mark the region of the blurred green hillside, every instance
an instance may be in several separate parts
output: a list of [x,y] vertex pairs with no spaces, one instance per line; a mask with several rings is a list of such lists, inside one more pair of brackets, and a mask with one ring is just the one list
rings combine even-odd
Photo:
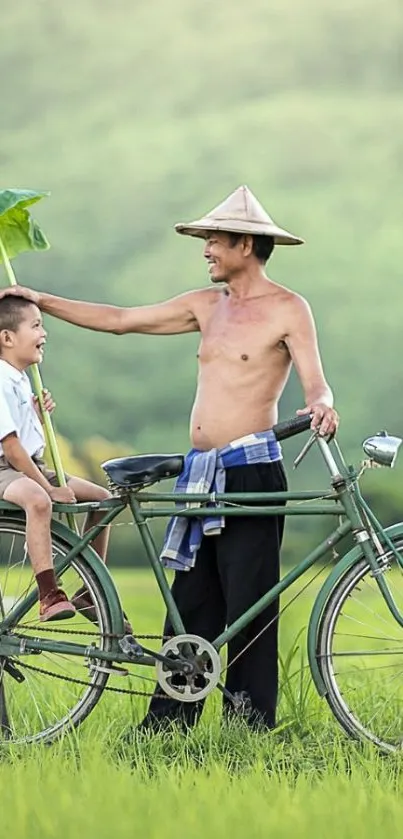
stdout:
[[[340,441],[350,457],[359,457],[361,439],[385,426],[396,435],[403,432],[402,312],[403,16],[402,0],[344,0],[336,5],[328,0],[251,0],[247,3],[182,0],[150,0],[146,5],[122,0],[82,0],[76,4],[22,0],[2,10],[2,44],[0,62],[3,80],[0,155],[3,185],[49,189],[53,195],[34,212],[53,245],[50,253],[20,257],[15,264],[22,282],[66,296],[131,305],[153,302],[207,282],[200,242],[177,237],[172,226],[208,211],[241,183],[247,183],[276,220],[307,240],[303,249],[277,249],[269,265],[271,277],[308,297],[316,316],[324,365],[342,416]],[[58,402],[57,427],[75,446],[97,435],[132,451],[186,449],[188,416],[195,388],[197,337],[106,336],[48,320],[49,342],[43,373]],[[314,456],[292,481],[305,486],[322,483],[323,471]],[[303,404],[299,385],[293,378],[281,402],[283,419]],[[398,465],[393,480],[393,515],[400,513]],[[286,447],[287,460],[296,447]]]

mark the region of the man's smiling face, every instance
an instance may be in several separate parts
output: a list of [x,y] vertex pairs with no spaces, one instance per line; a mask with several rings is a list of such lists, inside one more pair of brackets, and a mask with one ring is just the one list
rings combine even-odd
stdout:
[[[234,244],[229,233],[215,231],[209,232],[205,243],[204,256],[207,261],[210,278],[213,283],[224,282],[228,282],[239,274],[245,267],[245,240],[250,237],[241,236]],[[247,249],[249,254],[251,249]]]

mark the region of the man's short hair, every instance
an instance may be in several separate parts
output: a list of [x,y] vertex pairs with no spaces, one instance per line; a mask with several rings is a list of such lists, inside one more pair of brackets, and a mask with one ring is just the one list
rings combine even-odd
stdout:
[[8,295],[1,299],[0,300],[0,331],[4,330],[17,331],[20,324],[24,319],[26,310],[34,304],[29,300],[21,296],[13,295]]
[[[264,264],[269,260],[274,248],[274,238],[270,236],[259,235],[251,234],[253,241],[253,247],[252,251],[258,261]],[[239,242],[240,238],[247,234],[229,232],[228,235],[230,239],[231,247],[234,247]]]

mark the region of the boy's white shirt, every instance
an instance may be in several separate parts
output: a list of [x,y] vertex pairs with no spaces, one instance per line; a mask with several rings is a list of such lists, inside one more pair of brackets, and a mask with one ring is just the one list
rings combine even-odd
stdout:
[[1,442],[6,436],[13,432],[17,434],[21,444],[30,456],[42,457],[45,445],[45,438],[41,423],[34,407],[32,387],[28,376],[25,372],[21,372],[3,359],[0,359],[0,457],[4,454]]

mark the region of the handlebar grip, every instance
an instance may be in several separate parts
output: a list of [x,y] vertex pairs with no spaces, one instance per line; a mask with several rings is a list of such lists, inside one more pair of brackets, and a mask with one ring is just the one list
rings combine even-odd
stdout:
[[291,419],[275,424],[272,429],[277,440],[282,440],[301,433],[311,428],[312,415],[308,414],[309,415],[298,416]]

